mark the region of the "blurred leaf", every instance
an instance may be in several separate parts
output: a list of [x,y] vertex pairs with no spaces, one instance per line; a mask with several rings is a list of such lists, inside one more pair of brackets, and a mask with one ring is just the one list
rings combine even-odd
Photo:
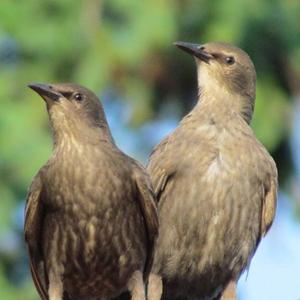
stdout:
[[285,121],[290,118],[290,106],[287,97],[274,81],[266,78],[265,78],[258,81],[257,86],[257,97],[252,125],[257,137],[270,151],[274,151],[279,144],[285,137],[289,129],[289,124]]

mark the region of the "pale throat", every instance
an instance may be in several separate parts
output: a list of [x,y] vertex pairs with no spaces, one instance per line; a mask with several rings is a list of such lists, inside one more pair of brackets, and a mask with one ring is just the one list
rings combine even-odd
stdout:
[[53,138],[54,142],[53,149],[53,153],[54,155],[59,154],[59,157],[67,155],[65,156],[75,155],[75,156],[83,154],[88,144],[85,139],[78,138],[78,134],[75,135],[71,130],[67,130],[65,127],[64,130],[56,131],[53,128]]
[[62,150],[67,152],[70,151],[77,151],[81,152],[82,150],[91,138],[91,129],[86,125],[84,121],[80,120],[75,114],[70,114],[70,111],[66,111],[63,107],[55,108],[54,107],[49,110],[49,116],[52,129],[54,145],[54,150],[60,151]]
[[199,95],[198,102],[196,107],[202,108],[206,107],[209,111],[215,112],[220,116],[235,113],[241,116],[249,124],[251,120],[252,114],[251,100],[248,98],[234,93],[218,80],[211,74],[205,70],[198,68],[198,87]]

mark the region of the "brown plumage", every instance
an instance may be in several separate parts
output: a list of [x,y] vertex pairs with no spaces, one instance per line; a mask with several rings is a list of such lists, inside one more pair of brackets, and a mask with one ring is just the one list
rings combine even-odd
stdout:
[[32,276],[42,300],[77,300],[110,299],[128,290],[134,300],[145,300],[144,284],[152,263],[153,245],[158,229],[157,213],[150,180],[144,168],[136,161],[122,153],[116,146],[112,138],[101,104],[95,95],[85,88],[74,84],[58,84],[54,85],[34,84],[29,86],[45,99],[53,131],[54,145],[53,153],[48,161],[40,170],[34,179],[28,193],[25,215],[25,237],[28,247]]
[[179,126],[156,147],[151,155],[148,168],[159,203],[158,205],[160,229],[156,245],[154,263],[149,280],[148,295],[150,300],[162,299],[219,299],[227,285],[229,290],[224,294],[224,298],[233,299],[235,292],[235,283],[243,271],[248,267],[260,241],[271,225],[275,214],[277,187],[277,173],[275,163],[264,147],[256,138],[249,125],[253,112],[255,96],[255,69],[248,55],[238,48],[222,43],[209,43],[202,46],[179,42],[177,46],[195,57],[198,69],[199,99],[193,110],[181,121]]

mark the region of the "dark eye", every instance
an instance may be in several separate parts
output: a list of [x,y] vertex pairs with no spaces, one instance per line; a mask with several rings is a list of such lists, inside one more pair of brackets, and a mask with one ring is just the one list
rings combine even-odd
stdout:
[[226,64],[231,65],[235,62],[235,61],[234,57],[230,56],[229,56],[225,58]]
[[77,92],[74,96],[75,100],[77,101],[81,101],[83,98],[82,94],[78,93]]
[[203,46],[201,46],[200,45],[199,50],[204,51],[205,47]]

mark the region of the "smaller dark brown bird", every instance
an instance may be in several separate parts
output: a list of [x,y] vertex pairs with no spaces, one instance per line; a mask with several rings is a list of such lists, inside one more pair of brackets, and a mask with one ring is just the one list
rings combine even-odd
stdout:
[[155,249],[154,262],[149,280],[148,293],[148,300],[170,299],[175,300],[200,300],[220,299],[225,287],[224,298],[235,299],[235,283],[243,271],[248,267],[262,237],[266,234],[272,223],[275,214],[277,191],[277,172],[275,163],[265,148],[256,138],[249,125],[252,117],[254,106],[256,73],[252,62],[247,54],[240,49],[224,43],[209,43],[202,45],[178,42],[177,46],[195,57],[198,75],[199,97],[198,102],[191,112],[183,118],[178,127],[155,148],[150,158],[148,169],[159,202],[158,206],[160,229]]
[[42,300],[77,300],[110,299],[118,296],[123,292],[128,290],[133,300],[145,300],[144,282],[147,278],[152,263],[153,245],[158,229],[156,206],[149,177],[143,167],[136,161],[122,153],[116,146],[111,135],[102,106],[97,97],[90,90],[75,84],[30,84],[29,86],[45,100],[53,132],[54,149],[51,157],[34,178],[28,193],[25,215],[25,237],[28,247],[32,277]]

